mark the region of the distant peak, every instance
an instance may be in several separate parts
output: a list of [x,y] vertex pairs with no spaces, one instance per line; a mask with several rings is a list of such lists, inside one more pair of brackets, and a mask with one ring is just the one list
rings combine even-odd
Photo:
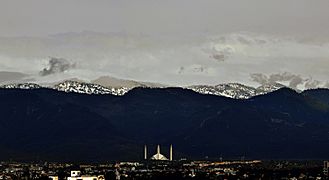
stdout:
[[120,88],[110,88],[102,86],[98,84],[96,84],[81,82],[69,80],[68,80],[54,86],[54,90],[55,89],[59,91],[70,92],[78,93],[93,94],[106,94],[119,95],[123,95],[129,91],[129,89],[124,87]]
[[220,84],[213,86],[205,86],[203,85],[191,86],[187,88],[203,94],[209,94],[223,96],[232,98],[237,99],[248,99],[252,97],[264,94],[275,91],[286,86],[279,84],[270,84],[261,86],[257,88],[252,87],[238,83],[229,83],[225,84]]
[[0,88],[11,89],[38,89],[43,87],[39,85],[34,83],[19,83],[17,84],[9,84],[0,86]]

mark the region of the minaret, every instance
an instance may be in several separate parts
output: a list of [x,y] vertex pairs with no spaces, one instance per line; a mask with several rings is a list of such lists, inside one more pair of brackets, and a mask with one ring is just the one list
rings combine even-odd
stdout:
[[158,145],[157,148],[157,154],[160,154],[160,145]]
[[173,147],[171,143],[170,148],[170,159],[168,160],[172,161],[173,159]]
[[145,145],[144,148],[144,160],[147,160],[147,145]]

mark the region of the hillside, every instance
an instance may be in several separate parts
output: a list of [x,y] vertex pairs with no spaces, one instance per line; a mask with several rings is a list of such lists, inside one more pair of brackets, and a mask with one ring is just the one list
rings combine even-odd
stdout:
[[[33,160],[88,161],[137,160],[142,158],[143,145],[148,143],[152,154],[156,144],[162,144],[166,146],[174,144],[175,157],[203,158],[207,156],[211,158],[238,158],[242,156],[249,158],[279,159],[286,158],[293,159],[297,158],[308,159],[329,158],[329,108],[328,104],[305,93],[298,93],[287,88],[283,88],[268,94],[254,97],[247,100],[241,100],[211,95],[203,95],[190,90],[178,88],[135,88],[123,96],[67,93],[50,89],[39,88],[26,90],[22,89],[0,89],[0,112],[3,116],[0,120],[0,158],[4,160]],[[327,91],[320,91],[324,96],[328,96]]]

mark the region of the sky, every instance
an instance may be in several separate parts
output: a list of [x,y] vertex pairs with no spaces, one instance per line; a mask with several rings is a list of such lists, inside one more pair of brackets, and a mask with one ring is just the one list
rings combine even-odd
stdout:
[[295,88],[329,87],[327,80],[329,73],[329,13],[327,9],[329,1],[325,0],[247,0],[85,0],[0,0],[0,83],[25,82],[35,82],[39,83],[56,82],[72,78],[90,81],[101,76],[109,76],[119,78],[162,83],[171,85],[214,84],[236,82],[254,86],[269,83],[279,82]]

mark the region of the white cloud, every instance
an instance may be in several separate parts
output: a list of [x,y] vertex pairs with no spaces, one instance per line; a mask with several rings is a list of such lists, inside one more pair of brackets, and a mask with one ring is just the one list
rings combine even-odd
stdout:
[[[238,82],[255,85],[249,74],[260,73],[267,75],[276,74],[287,72],[299,75],[304,79],[310,77],[316,80],[325,81],[329,74],[329,42],[304,41],[293,37],[252,33],[235,33],[212,36],[183,36],[179,37],[167,36],[154,36],[83,32],[62,34],[41,38],[0,38],[0,71],[11,71],[28,73],[33,78],[40,82],[51,81],[57,81],[62,79],[75,78],[90,80],[105,75],[136,80],[157,82],[175,85],[198,84],[215,84],[227,82]],[[75,63],[75,68],[47,77],[40,77],[39,72],[48,65],[49,57],[57,57],[67,59]],[[224,60],[218,60],[217,55],[224,55]]]

